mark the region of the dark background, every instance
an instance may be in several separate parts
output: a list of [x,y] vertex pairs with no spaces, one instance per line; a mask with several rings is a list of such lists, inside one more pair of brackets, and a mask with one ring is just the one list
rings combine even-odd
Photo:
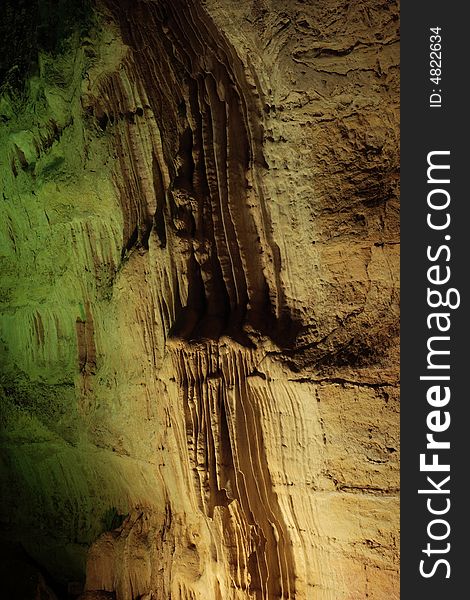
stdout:
[[[470,229],[468,225],[470,197],[467,189],[468,167],[468,100],[466,96],[469,75],[467,42],[470,38],[465,5],[433,0],[425,3],[403,2],[401,12],[401,239],[402,328],[401,333],[401,486],[401,600],[463,598],[468,587],[469,525],[466,510],[469,505],[469,430],[468,412],[469,397],[465,375],[470,372],[467,338],[469,334],[468,319],[468,277]],[[426,451],[426,415],[431,408],[426,401],[426,392],[431,382],[419,382],[419,377],[426,374],[427,338],[434,333],[426,328],[426,317],[430,311],[426,303],[427,244],[436,248],[442,243],[448,243],[452,251],[451,266],[452,276],[447,287],[457,287],[461,294],[461,306],[456,310],[441,308],[435,311],[450,311],[452,323],[450,334],[451,392],[451,428],[438,438],[451,440],[451,451],[441,451],[441,463],[447,455],[451,462],[451,511],[442,517],[448,520],[452,528],[449,538],[441,542],[428,540],[426,529],[428,522],[439,517],[430,515],[426,507],[427,495],[417,495],[418,488],[430,488],[426,483],[426,473],[419,472],[419,454]],[[426,225],[427,206],[426,197],[432,187],[426,183],[427,153],[433,150],[450,150],[451,186],[445,186],[452,196],[450,207],[452,221],[449,230],[433,232]],[[434,86],[429,80],[429,28],[442,27],[442,79],[439,86],[443,93],[443,108],[429,108],[428,98]],[[419,575],[419,561],[426,557],[426,568],[433,564],[421,551],[430,541],[434,547],[443,547],[448,540],[452,545],[449,555],[433,555],[449,559],[452,570],[450,579],[445,579],[445,569],[441,564],[433,578],[425,579]],[[435,482],[439,481],[448,474],[436,472]],[[453,236],[450,243],[443,240],[446,234]]]

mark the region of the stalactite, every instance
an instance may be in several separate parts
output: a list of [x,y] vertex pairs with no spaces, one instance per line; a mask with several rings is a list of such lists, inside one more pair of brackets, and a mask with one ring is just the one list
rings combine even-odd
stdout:
[[[349,5],[339,2],[230,2],[226,0],[98,0],[73,36],[67,16],[60,44],[41,48],[35,72],[24,72],[23,101],[4,88],[0,99],[2,211],[1,352],[5,365],[1,381],[5,410],[5,462],[0,471],[9,511],[7,540],[50,577],[57,590],[76,589],[81,600],[245,600],[381,600],[398,594],[398,115],[398,10],[395,3],[372,0]],[[38,574],[38,589],[48,587]]]

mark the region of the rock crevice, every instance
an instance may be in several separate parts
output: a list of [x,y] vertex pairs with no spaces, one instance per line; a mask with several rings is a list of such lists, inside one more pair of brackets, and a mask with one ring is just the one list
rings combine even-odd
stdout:
[[[38,588],[88,599],[261,600],[377,600],[398,597],[398,514],[399,494],[398,385],[399,216],[398,211],[398,5],[394,2],[233,2],[229,0],[101,0],[76,9],[84,17],[73,29],[67,0],[60,0],[58,13],[70,15],[45,44],[27,70],[31,47],[15,50],[22,72],[14,75],[11,49],[0,70],[7,73],[0,95],[0,240],[1,246],[0,333],[2,420],[0,479],[5,493],[2,540],[34,566]],[[19,1],[26,29],[33,27],[32,8]],[[47,13],[51,3],[36,0]]]

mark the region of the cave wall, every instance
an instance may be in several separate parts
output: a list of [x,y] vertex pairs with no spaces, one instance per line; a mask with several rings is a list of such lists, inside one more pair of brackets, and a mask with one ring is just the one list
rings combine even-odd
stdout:
[[1,254],[2,460],[3,540],[20,545],[53,582],[86,581],[84,598],[103,590],[121,600],[143,597],[184,599],[277,598],[328,600],[398,597],[399,444],[398,439],[398,90],[398,8],[396,2],[276,2],[106,0],[83,8],[82,27],[60,30],[60,44],[43,39],[35,62],[29,47],[21,92],[9,62],[0,100]]

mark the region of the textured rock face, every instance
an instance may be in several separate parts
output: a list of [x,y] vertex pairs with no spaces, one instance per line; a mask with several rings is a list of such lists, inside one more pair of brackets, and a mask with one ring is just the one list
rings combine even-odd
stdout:
[[261,599],[352,600],[398,598],[398,199],[398,8],[394,2],[233,2],[229,0],[142,1],[107,0],[93,8],[86,31],[69,35],[58,51],[43,50],[22,103],[4,91],[1,101],[2,252],[1,309],[3,420],[1,476],[5,510],[5,539],[21,545],[60,585],[86,578],[84,598]]

